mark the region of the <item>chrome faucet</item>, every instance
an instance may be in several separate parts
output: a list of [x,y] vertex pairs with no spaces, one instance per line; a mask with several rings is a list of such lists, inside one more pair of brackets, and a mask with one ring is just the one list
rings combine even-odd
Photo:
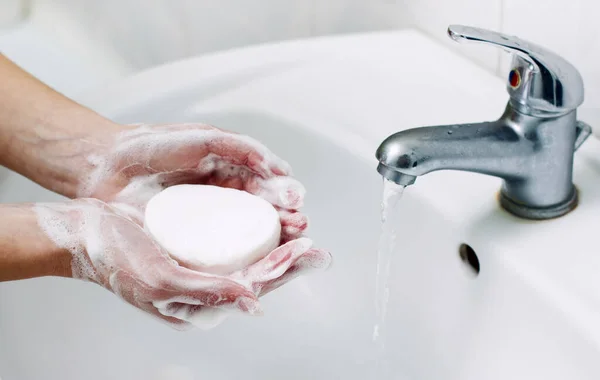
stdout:
[[496,121],[469,124],[423,127],[401,131],[386,138],[377,149],[378,171],[385,178],[398,184],[406,186],[413,184],[417,177],[433,171],[450,169],[474,172],[500,177],[504,180],[499,203],[509,212],[520,217],[537,220],[553,218],[564,215],[576,207],[578,199],[577,191],[572,182],[574,153],[592,132],[590,126],[576,119],[576,110],[583,102],[583,81],[577,69],[561,57],[543,48],[515,37],[473,27],[451,25],[448,29],[448,36],[456,41],[471,41],[487,43],[501,47],[513,54],[512,64],[507,80],[507,88],[510,98],[502,116]]

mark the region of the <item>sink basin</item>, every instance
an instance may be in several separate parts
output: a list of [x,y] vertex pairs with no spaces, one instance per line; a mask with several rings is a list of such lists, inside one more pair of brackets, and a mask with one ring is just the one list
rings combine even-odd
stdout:
[[[422,125],[487,120],[497,118],[506,100],[503,81],[416,32],[402,31],[322,38],[253,47],[196,58],[153,69],[77,100],[122,123],[205,122],[256,137],[293,165],[296,175],[307,186],[306,210],[312,221],[310,233],[318,245],[332,250],[335,260],[330,270],[302,277],[263,298],[265,317],[235,317],[211,331],[176,332],[141,313],[95,285],[64,279],[48,278],[0,284],[0,375],[4,380],[133,379],[287,379],[372,379],[376,349],[372,341],[375,312],[376,247],[379,236],[382,180],[375,168],[374,152],[379,142],[391,132]],[[600,159],[598,142],[590,139],[577,154],[575,176],[582,197],[579,207],[564,218],[534,223],[514,218],[499,208],[496,197],[500,180],[476,174],[446,171],[428,174],[407,189],[401,202],[402,224],[392,262],[385,360],[392,369],[391,380],[599,379],[600,375],[600,257],[595,254],[594,230],[600,205]],[[14,173],[0,173],[0,201],[7,202],[60,199]],[[481,267],[478,275],[458,255],[461,244],[469,244]]]

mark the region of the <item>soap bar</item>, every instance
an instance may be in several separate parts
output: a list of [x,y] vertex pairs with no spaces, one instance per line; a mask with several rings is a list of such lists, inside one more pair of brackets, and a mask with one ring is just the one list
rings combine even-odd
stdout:
[[172,258],[188,268],[212,274],[228,274],[252,264],[264,257],[279,245],[280,239],[281,227],[278,213],[272,205],[261,198],[240,190],[204,185],[177,185],[165,189],[153,197],[147,205],[145,212],[145,228],[151,235],[169,254]]

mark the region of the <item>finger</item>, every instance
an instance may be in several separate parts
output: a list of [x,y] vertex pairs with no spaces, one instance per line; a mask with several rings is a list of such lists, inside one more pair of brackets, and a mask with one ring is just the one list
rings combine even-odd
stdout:
[[189,170],[179,170],[175,172],[161,173],[159,177],[160,188],[164,188],[180,184],[202,184],[239,189],[244,190],[244,181],[249,177],[258,175],[244,167],[238,166],[227,165],[227,169],[219,169],[215,167],[211,168],[198,168]]
[[[280,216],[281,228],[281,242],[284,243],[301,237],[308,228],[308,219],[306,215],[293,210],[285,209],[275,206]],[[241,177],[231,177],[225,178],[218,175],[214,175],[205,180],[205,185],[210,185],[240,190],[245,190],[249,188],[244,182],[245,179]],[[249,183],[251,184],[256,184],[257,178],[252,178]],[[254,177],[256,175],[248,173],[250,175]]]
[[170,316],[164,315],[150,303],[145,303],[144,305],[140,305],[140,308],[167,325],[172,328],[179,331],[186,331],[192,329],[193,327],[189,322]]
[[286,243],[289,241],[294,240],[300,238],[304,234],[308,227],[308,217],[304,214],[296,211],[292,211],[275,207],[278,211],[280,217],[281,227],[281,239],[282,243]]
[[256,140],[244,135],[226,132],[206,125],[190,124],[183,124],[148,128],[140,128],[132,130],[123,136],[119,146],[120,150],[116,154],[120,169],[129,166],[128,159],[132,150],[140,151],[136,161],[145,163],[146,168],[156,172],[162,172],[183,169],[200,168],[204,160],[213,161],[216,166],[226,163],[247,167],[255,173],[264,178],[280,175],[287,175],[291,173],[289,165]]
[[313,248],[300,257],[293,265],[298,268],[299,271],[303,273],[310,270],[323,270],[327,269],[331,266],[332,262],[332,256],[330,252],[323,249]]
[[308,228],[308,221],[309,223],[308,217],[304,214],[300,212],[296,211],[291,211],[286,209],[282,209],[277,207],[276,208],[279,214],[282,227],[292,227],[303,231]]
[[187,304],[220,308],[240,311],[252,315],[258,315],[262,314],[262,309],[254,293],[249,289],[239,283],[227,278],[221,276],[205,274],[182,267],[174,267],[173,276],[169,284],[171,296],[154,302],[155,307],[164,309],[166,305],[172,302],[179,302]]
[[194,326],[206,330],[213,328],[220,324],[229,316],[229,312],[221,309],[199,306],[195,306],[178,303],[174,303],[163,309],[159,309],[160,313],[165,316],[174,318],[188,322]]
[[257,140],[244,135],[228,133],[243,144],[247,144],[255,149],[258,154],[262,159],[261,166],[268,168],[269,178],[271,175],[280,176],[285,176],[292,175],[292,171],[291,166],[287,162],[276,155]]
[[312,240],[305,238],[301,238],[289,242],[275,249],[264,258],[248,268],[244,275],[246,279],[253,283],[270,281],[282,275],[295,263],[297,259],[311,248],[312,244]]
[[244,167],[228,165],[224,168],[215,168],[205,171],[197,171],[183,170],[172,173],[164,173],[160,175],[160,181],[161,187],[168,187],[179,183],[194,184],[203,184],[236,189],[243,190],[260,197],[266,200],[277,207],[293,210],[302,207],[306,191],[303,185],[297,180],[291,177],[285,176],[279,176],[266,179]]
[[260,287],[259,296],[262,296],[282,286],[296,278],[309,272],[315,270],[323,270],[330,267],[332,260],[331,254],[325,250],[319,249],[311,249],[299,258],[282,276],[266,282]]
[[250,169],[264,178],[268,178],[277,175],[288,175],[291,171],[290,165],[278,157],[262,144],[254,139],[244,135],[233,134],[221,131],[212,131],[213,138],[208,139],[207,144],[208,150],[212,153],[234,164],[246,166]]
[[164,315],[156,308],[152,302],[145,300],[146,296],[142,290],[139,294],[131,284],[136,281],[127,273],[123,272],[118,272],[115,277],[119,277],[118,279],[113,278],[111,282],[112,291],[130,304],[158,319],[162,322],[177,330],[181,331],[190,329],[192,326],[185,321],[170,316]]
[[207,124],[201,124],[200,129],[209,129],[215,131],[221,132],[235,139],[242,140],[240,145],[247,144],[253,146],[256,151],[260,153],[264,161],[265,166],[269,168],[271,174],[278,176],[292,175],[292,169],[288,163],[273,153],[257,140],[247,136],[231,131],[217,128]]
[[215,171],[210,177],[206,178],[205,183],[211,185],[236,189],[243,190],[260,197],[277,207],[292,210],[296,210],[302,206],[306,191],[303,185],[297,180],[291,177],[283,176],[264,179],[254,173],[250,172],[246,169],[239,169],[228,171]]
[[245,190],[250,193],[260,197],[266,200],[272,204],[281,208],[295,210],[303,206],[304,198],[306,191],[303,185],[297,180],[291,177],[285,176],[280,176],[267,179],[263,179],[255,177],[248,178],[245,185]]

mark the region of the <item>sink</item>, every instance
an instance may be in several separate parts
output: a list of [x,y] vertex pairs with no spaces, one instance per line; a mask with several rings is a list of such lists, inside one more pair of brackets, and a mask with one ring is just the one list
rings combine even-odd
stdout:
[[[234,317],[211,331],[176,332],[151,319],[95,285],[63,279],[47,278],[0,284],[0,375],[4,380],[57,379],[208,379],[212,380],[247,379],[372,379],[376,349],[371,339],[375,317],[375,277],[382,183],[373,153],[381,140],[394,131],[424,125],[496,119],[506,102],[503,81],[413,30],[310,39],[246,48],[195,58],[153,69],[77,99],[101,113],[123,123],[205,122],[256,137],[293,165],[295,174],[307,187],[306,211],[312,222],[310,234],[318,245],[331,250],[335,261],[328,271],[302,277],[263,298],[264,317]],[[575,179],[581,195],[580,207],[563,218],[538,223],[514,218],[498,207],[499,179],[465,172],[436,172],[423,177],[405,191],[401,204],[403,223],[397,238],[401,240],[392,262],[385,359],[393,368],[392,380],[598,379],[600,375],[600,257],[595,254],[594,235],[600,207],[600,143],[590,138],[576,155]],[[0,172],[0,202],[11,202],[61,199],[18,175]],[[478,275],[459,255],[461,244],[468,244],[481,265]]]

